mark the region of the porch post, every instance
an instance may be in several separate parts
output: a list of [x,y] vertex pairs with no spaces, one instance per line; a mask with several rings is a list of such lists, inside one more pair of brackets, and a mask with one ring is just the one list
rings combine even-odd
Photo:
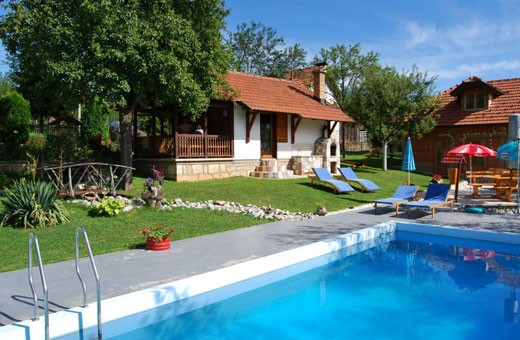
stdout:
[[299,125],[301,122],[302,118],[300,117],[296,117],[295,115],[291,115],[291,144],[294,144],[295,142],[295,135]]
[[178,157],[178,113],[176,113],[174,117],[174,130],[173,134],[174,140],[174,158],[177,159]]
[[250,132],[251,130],[258,113],[257,111],[253,112],[249,111],[246,111],[246,143],[249,143],[250,141]]

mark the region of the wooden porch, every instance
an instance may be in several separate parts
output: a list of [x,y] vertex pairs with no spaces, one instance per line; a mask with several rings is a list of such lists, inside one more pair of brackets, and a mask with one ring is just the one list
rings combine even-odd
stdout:
[[188,158],[233,158],[233,141],[230,136],[220,135],[177,134],[174,136],[161,136],[139,137],[136,139],[135,152],[135,156],[139,158],[173,158],[177,159]]

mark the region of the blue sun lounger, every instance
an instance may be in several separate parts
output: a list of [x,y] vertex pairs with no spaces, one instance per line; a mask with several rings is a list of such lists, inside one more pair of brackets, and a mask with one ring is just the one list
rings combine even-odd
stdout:
[[446,205],[450,205],[452,212],[453,210],[454,200],[448,200],[448,195],[450,188],[450,184],[430,184],[426,192],[425,196],[423,200],[405,203],[402,205],[408,207],[408,218],[410,215],[410,210],[414,207],[418,209],[423,208],[427,208],[432,211],[432,219],[434,218],[435,208],[440,207]]
[[366,192],[371,191],[381,190],[381,188],[379,187],[373,182],[369,180],[364,179],[360,179],[356,174],[351,167],[347,167],[349,168],[339,168],[339,171],[345,181],[346,181],[350,184],[355,183],[361,186],[361,189]]
[[318,181],[318,182],[331,185],[336,193],[346,193],[355,191],[349,184],[343,181],[334,179],[327,168],[314,168],[312,169],[316,176],[311,178],[311,182]]
[[394,206],[396,207],[396,215],[398,214],[400,205],[409,201],[413,200],[418,190],[418,186],[410,185],[400,185],[395,191],[392,197],[380,199],[372,201],[373,204],[374,202],[375,214],[377,214],[377,208],[378,204],[384,204]]

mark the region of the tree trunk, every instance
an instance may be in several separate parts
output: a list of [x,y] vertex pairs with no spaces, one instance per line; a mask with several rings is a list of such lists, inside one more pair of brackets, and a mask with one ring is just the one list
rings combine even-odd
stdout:
[[387,154],[388,148],[387,150],[388,145],[387,141],[383,141],[383,170],[386,171],[387,171]]
[[[133,158],[132,160],[133,153],[132,138],[133,140],[132,131],[132,120],[134,112],[134,108],[126,106],[120,111],[119,118],[120,123],[121,145],[121,164],[125,166],[132,167],[133,165]],[[122,190],[128,190],[132,188],[132,172],[130,171],[126,177],[122,179]]]

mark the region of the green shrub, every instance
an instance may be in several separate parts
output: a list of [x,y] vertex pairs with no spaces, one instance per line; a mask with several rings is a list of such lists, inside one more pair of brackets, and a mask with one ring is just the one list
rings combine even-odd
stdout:
[[31,132],[27,140],[24,144],[26,151],[34,155],[41,155],[47,146],[48,143],[46,135],[41,133]]
[[47,161],[56,162],[62,161],[65,162],[76,162],[87,158],[87,147],[82,145],[81,141],[75,133],[69,133],[67,134],[50,134],[47,136],[48,142],[48,146],[45,151],[44,156]]
[[109,130],[109,115],[111,111],[109,104],[100,99],[97,98],[91,102],[87,103],[83,106],[83,115],[81,133],[84,143],[89,143],[92,148],[98,151],[102,147],[101,143],[107,145],[110,137]]
[[26,141],[29,135],[31,120],[30,106],[28,101],[23,98],[19,93],[12,91],[0,96],[0,121],[2,122],[0,125],[0,155],[5,159],[10,159],[22,156],[21,153],[20,145]]
[[23,179],[14,182],[13,186],[5,191],[5,195],[0,199],[4,209],[0,212],[1,221],[0,226],[8,225],[21,228],[43,228],[63,223],[68,222],[68,215],[65,209],[58,200],[58,193],[52,184],[39,181],[29,181]]
[[100,202],[95,206],[91,208],[89,212],[91,216],[115,216],[120,214],[125,206],[125,204],[122,200],[112,197],[108,197]]
[[7,188],[11,186],[13,182],[13,179],[11,178],[5,173],[1,171],[0,172],[0,189],[2,189]]

